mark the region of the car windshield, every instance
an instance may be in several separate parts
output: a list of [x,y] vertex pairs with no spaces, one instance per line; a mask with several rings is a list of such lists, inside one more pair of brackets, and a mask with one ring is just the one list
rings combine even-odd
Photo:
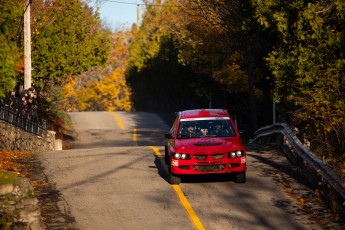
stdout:
[[231,122],[229,118],[225,117],[226,118],[221,118],[207,119],[203,118],[195,119],[182,119],[179,126],[177,138],[180,139],[196,138],[215,137],[234,137],[235,135],[234,129]]

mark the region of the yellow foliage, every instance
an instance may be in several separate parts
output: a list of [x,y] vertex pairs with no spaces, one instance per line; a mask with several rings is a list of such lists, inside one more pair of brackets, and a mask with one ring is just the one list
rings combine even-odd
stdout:
[[[126,60],[129,54],[128,48],[129,40],[132,35],[130,31],[120,31],[115,34],[113,42],[113,48],[110,54],[109,63],[113,67],[117,67],[111,74],[106,76],[102,75],[100,70],[96,70],[96,72],[92,72],[78,76],[68,77],[63,88],[61,106],[64,109],[68,111],[86,111],[90,110],[97,111],[108,111],[121,110],[128,111],[132,110],[131,91],[127,84],[125,74],[125,69],[124,69]],[[93,77],[96,73],[97,77]]]
[[67,111],[73,111],[73,104],[77,95],[75,91],[76,81],[76,79],[71,76],[69,76],[65,82],[65,83],[62,90],[62,96],[60,106],[62,106],[61,110],[62,109],[63,109]]
[[132,104],[130,100],[131,93],[127,85],[124,73],[124,69],[118,68],[110,75],[105,77],[101,82],[97,82],[96,87],[95,85],[96,96],[102,108],[107,111],[122,110],[128,111],[132,109]]
[[75,97],[76,95],[75,91],[74,90],[75,85],[76,83],[76,79],[75,79],[71,76],[69,76],[65,85],[64,90],[64,94],[66,98],[68,98]]
[[129,111],[132,109],[131,92],[127,84],[125,77],[125,70],[121,68],[116,68],[114,72],[108,76],[106,76],[100,81],[96,79],[89,80],[88,82],[84,83],[84,86],[77,86],[77,78],[69,77],[64,86],[62,103],[66,111],[85,111],[89,110],[110,111],[118,110]]
[[229,92],[233,93],[233,92],[237,93],[246,92],[247,90],[248,83],[246,82],[248,81],[246,73],[242,70],[239,68],[241,67],[234,63],[233,64],[229,64],[222,69],[218,70],[219,71],[214,71],[213,78],[220,83],[227,86]]

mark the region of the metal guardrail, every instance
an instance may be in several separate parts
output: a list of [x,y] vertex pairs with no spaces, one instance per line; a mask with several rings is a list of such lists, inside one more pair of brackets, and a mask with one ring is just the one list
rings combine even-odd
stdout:
[[345,218],[345,186],[339,177],[334,173],[332,169],[328,166],[315,155],[304,145],[301,142],[296,136],[288,125],[284,123],[276,123],[276,124],[262,128],[256,131],[253,138],[250,143],[270,143],[274,142],[280,145],[285,155],[290,161],[290,162],[298,167],[300,171],[308,180],[312,185],[322,193],[323,197],[334,211],[344,218]]
[[47,131],[48,127],[48,125],[47,120],[43,119],[35,119],[32,117],[26,114],[24,114],[19,111],[14,110],[6,106],[4,106],[0,105],[0,120],[2,120],[15,126],[23,130],[34,134],[38,136],[42,136],[43,132],[43,131]]

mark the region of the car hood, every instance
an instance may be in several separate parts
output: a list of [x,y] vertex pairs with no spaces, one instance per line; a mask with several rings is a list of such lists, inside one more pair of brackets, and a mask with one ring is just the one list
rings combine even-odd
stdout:
[[180,151],[188,153],[197,152],[223,152],[237,150],[242,149],[244,148],[239,138],[200,138],[198,139],[180,139],[175,141],[175,145],[176,151]]

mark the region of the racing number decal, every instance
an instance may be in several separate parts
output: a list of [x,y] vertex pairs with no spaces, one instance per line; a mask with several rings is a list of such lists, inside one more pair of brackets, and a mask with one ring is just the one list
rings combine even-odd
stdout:
[[171,165],[174,166],[179,166],[179,164],[178,160],[172,160]]

